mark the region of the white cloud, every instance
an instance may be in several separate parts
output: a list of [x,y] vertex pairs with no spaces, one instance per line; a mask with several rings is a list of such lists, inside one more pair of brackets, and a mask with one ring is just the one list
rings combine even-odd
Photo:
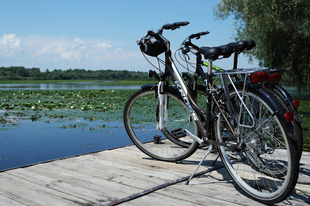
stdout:
[[74,41],[54,41],[49,43],[43,47],[43,48],[36,52],[36,56],[47,61],[59,61],[63,60],[76,61],[82,61],[86,56],[87,49],[84,42],[79,38],[75,38]]
[[82,44],[83,43],[80,38],[75,38],[75,40],[74,41],[79,43]]
[[114,50],[114,53],[117,55],[124,49],[122,48],[118,48]]
[[86,39],[75,37],[70,38],[65,36],[58,37],[34,35],[19,37],[14,34],[5,35],[1,38],[0,36],[0,66],[6,66],[21,65],[28,68],[35,67],[41,68],[43,72],[47,68],[52,70],[53,69],[86,68],[85,69],[129,69],[139,70],[136,61],[140,62],[143,61],[141,53],[136,49],[136,45],[134,45],[134,50],[128,47],[129,43],[118,41],[106,41],[102,39]]
[[0,37],[0,54],[7,56],[11,56],[17,53],[22,50],[21,44],[21,40],[15,36],[17,35],[13,33],[8,35],[6,34],[5,33],[1,39]]
[[113,46],[106,43],[98,43],[98,45],[97,43],[95,47],[100,48],[110,48]]

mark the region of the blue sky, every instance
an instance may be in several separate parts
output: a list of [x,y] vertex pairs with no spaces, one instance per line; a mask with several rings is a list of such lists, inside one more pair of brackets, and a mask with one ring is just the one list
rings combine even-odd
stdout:
[[[172,50],[177,49],[182,41],[190,34],[202,31],[211,31],[208,35],[197,41],[197,45],[219,46],[233,41],[233,20],[229,19],[222,21],[214,19],[213,8],[218,0],[158,0],[154,1],[144,0],[37,0],[15,0],[5,1],[0,1],[1,8],[0,19],[0,66],[23,66],[27,68],[36,67],[41,68],[41,71],[59,69],[79,68],[89,70],[107,69],[120,70],[147,71],[153,67],[147,63],[136,44],[136,40],[141,37],[150,29],[156,30],[165,23],[171,23],[179,21],[190,21],[189,25],[173,31],[164,31],[164,35],[170,40]],[[225,60],[216,61],[215,64],[221,67],[230,69],[232,62],[232,58]],[[241,57],[239,67],[249,67],[246,57]]]

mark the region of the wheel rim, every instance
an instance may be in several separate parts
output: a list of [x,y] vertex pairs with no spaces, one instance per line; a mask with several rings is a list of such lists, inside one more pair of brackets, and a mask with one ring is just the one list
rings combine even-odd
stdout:
[[[253,104],[253,99],[259,100],[262,111],[260,119],[255,119],[257,125],[258,126],[252,129],[246,128],[241,128],[240,135],[245,141],[246,149],[240,150],[232,150],[221,146],[220,151],[223,162],[231,176],[239,186],[249,194],[259,199],[263,199],[267,200],[276,198],[280,196],[288,185],[291,165],[290,149],[287,140],[286,134],[277,117],[278,116],[273,115],[271,108],[263,101],[258,96],[252,95],[252,97],[247,96],[245,100],[247,105]],[[217,137],[220,142],[230,141],[231,134],[226,130],[222,128],[226,127],[220,117],[217,121],[217,127],[216,129]],[[244,124],[249,123],[247,118],[240,119]],[[255,107],[250,105],[251,111],[255,114]]]

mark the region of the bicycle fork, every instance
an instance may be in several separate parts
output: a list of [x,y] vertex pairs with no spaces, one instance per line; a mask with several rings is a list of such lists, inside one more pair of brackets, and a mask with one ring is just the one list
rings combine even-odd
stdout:
[[158,90],[159,108],[159,113],[158,117],[157,130],[162,130],[164,128],[164,124],[168,122],[168,98],[164,91],[164,81],[160,81],[158,86]]
[[[159,110],[158,115],[159,113],[158,117],[157,130],[161,130],[163,129],[165,124],[168,123],[169,119],[168,120],[169,106],[169,99],[165,93],[164,90],[164,81],[160,81],[158,87]],[[182,91],[183,91],[181,87],[178,87],[179,90],[182,95],[184,101],[189,108],[190,108],[191,116],[193,119],[193,121],[197,121],[197,116],[193,109],[192,109],[186,96]],[[204,143],[204,140],[191,133],[191,132],[186,129],[184,129],[185,134],[201,145]]]

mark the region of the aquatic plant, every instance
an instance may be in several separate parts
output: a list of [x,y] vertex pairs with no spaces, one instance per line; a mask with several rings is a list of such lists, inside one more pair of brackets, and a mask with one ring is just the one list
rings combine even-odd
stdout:
[[40,118],[46,121],[46,118],[62,119],[63,118],[84,118],[91,121],[96,120],[116,120],[122,118],[122,111],[127,100],[134,90],[0,90],[0,109],[8,111],[13,111],[18,112],[18,116],[28,117],[34,121]]

